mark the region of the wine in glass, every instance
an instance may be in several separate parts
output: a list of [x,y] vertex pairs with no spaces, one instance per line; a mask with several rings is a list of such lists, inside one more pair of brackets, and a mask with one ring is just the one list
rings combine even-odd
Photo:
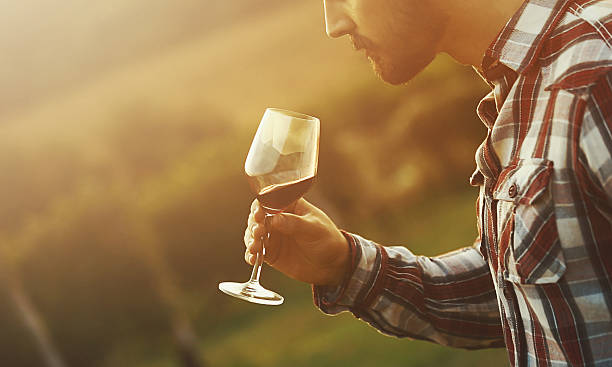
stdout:
[[[254,138],[245,163],[245,170],[249,183],[266,215],[266,223],[269,216],[283,211],[305,194],[312,184],[317,170],[320,123],[317,118],[299,113],[269,107],[265,112]],[[263,243],[262,252],[257,254],[255,263],[249,281],[244,283],[224,282],[219,284],[219,289],[227,294],[250,302],[268,305],[279,305],[283,303],[284,298],[275,292],[266,289],[260,285],[259,279],[265,253],[265,245],[269,237],[268,233],[262,239]]]

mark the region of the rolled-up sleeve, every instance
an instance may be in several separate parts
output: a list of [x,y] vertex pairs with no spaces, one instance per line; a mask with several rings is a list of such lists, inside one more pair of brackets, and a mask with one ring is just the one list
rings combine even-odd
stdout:
[[471,349],[504,346],[500,315],[494,286],[488,266],[476,248],[468,247],[436,257],[415,256],[405,247],[385,247],[357,235],[345,233],[350,242],[352,269],[341,285],[335,288],[314,286],[313,291],[315,304],[325,313],[332,314],[349,311],[359,318],[367,322],[384,334],[431,341],[444,345]]

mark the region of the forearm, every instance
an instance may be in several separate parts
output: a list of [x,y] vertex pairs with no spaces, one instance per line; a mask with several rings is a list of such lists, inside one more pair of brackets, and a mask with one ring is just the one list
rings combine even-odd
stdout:
[[352,272],[342,287],[335,290],[323,287],[314,287],[315,302],[324,313],[333,314],[348,310],[382,332],[393,336],[429,340],[440,344],[466,348],[479,348],[504,345],[497,302],[491,276],[487,265],[478,251],[472,248],[467,248],[434,258],[416,256],[403,247],[383,247],[355,235],[350,235],[351,245]]

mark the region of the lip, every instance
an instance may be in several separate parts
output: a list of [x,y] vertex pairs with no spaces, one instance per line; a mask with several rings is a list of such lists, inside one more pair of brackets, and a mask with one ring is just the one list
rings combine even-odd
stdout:
[[375,60],[377,59],[374,46],[368,39],[360,36],[356,34],[351,34],[350,36],[353,46],[354,50],[357,51],[365,50],[365,57],[371,60]]
[[353,46],[353,48],[357,51],[361,50],[365,48],[365,44],[364,42],[359,36],[352,34],[350,36]]
[[378,55],[374,52],[369,51],[371,50],[366,49],[365,55],[367,59],[373,62],[378,63],[380,59]]

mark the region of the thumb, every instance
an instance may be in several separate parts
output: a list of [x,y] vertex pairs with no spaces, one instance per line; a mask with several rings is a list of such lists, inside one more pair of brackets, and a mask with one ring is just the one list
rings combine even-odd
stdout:
[[288,235],[294,234],[297,231],[302,227],[304,220],[301,216],[289,213],[280,213],[276,214],[269,218],[268,224],[272,230]]

